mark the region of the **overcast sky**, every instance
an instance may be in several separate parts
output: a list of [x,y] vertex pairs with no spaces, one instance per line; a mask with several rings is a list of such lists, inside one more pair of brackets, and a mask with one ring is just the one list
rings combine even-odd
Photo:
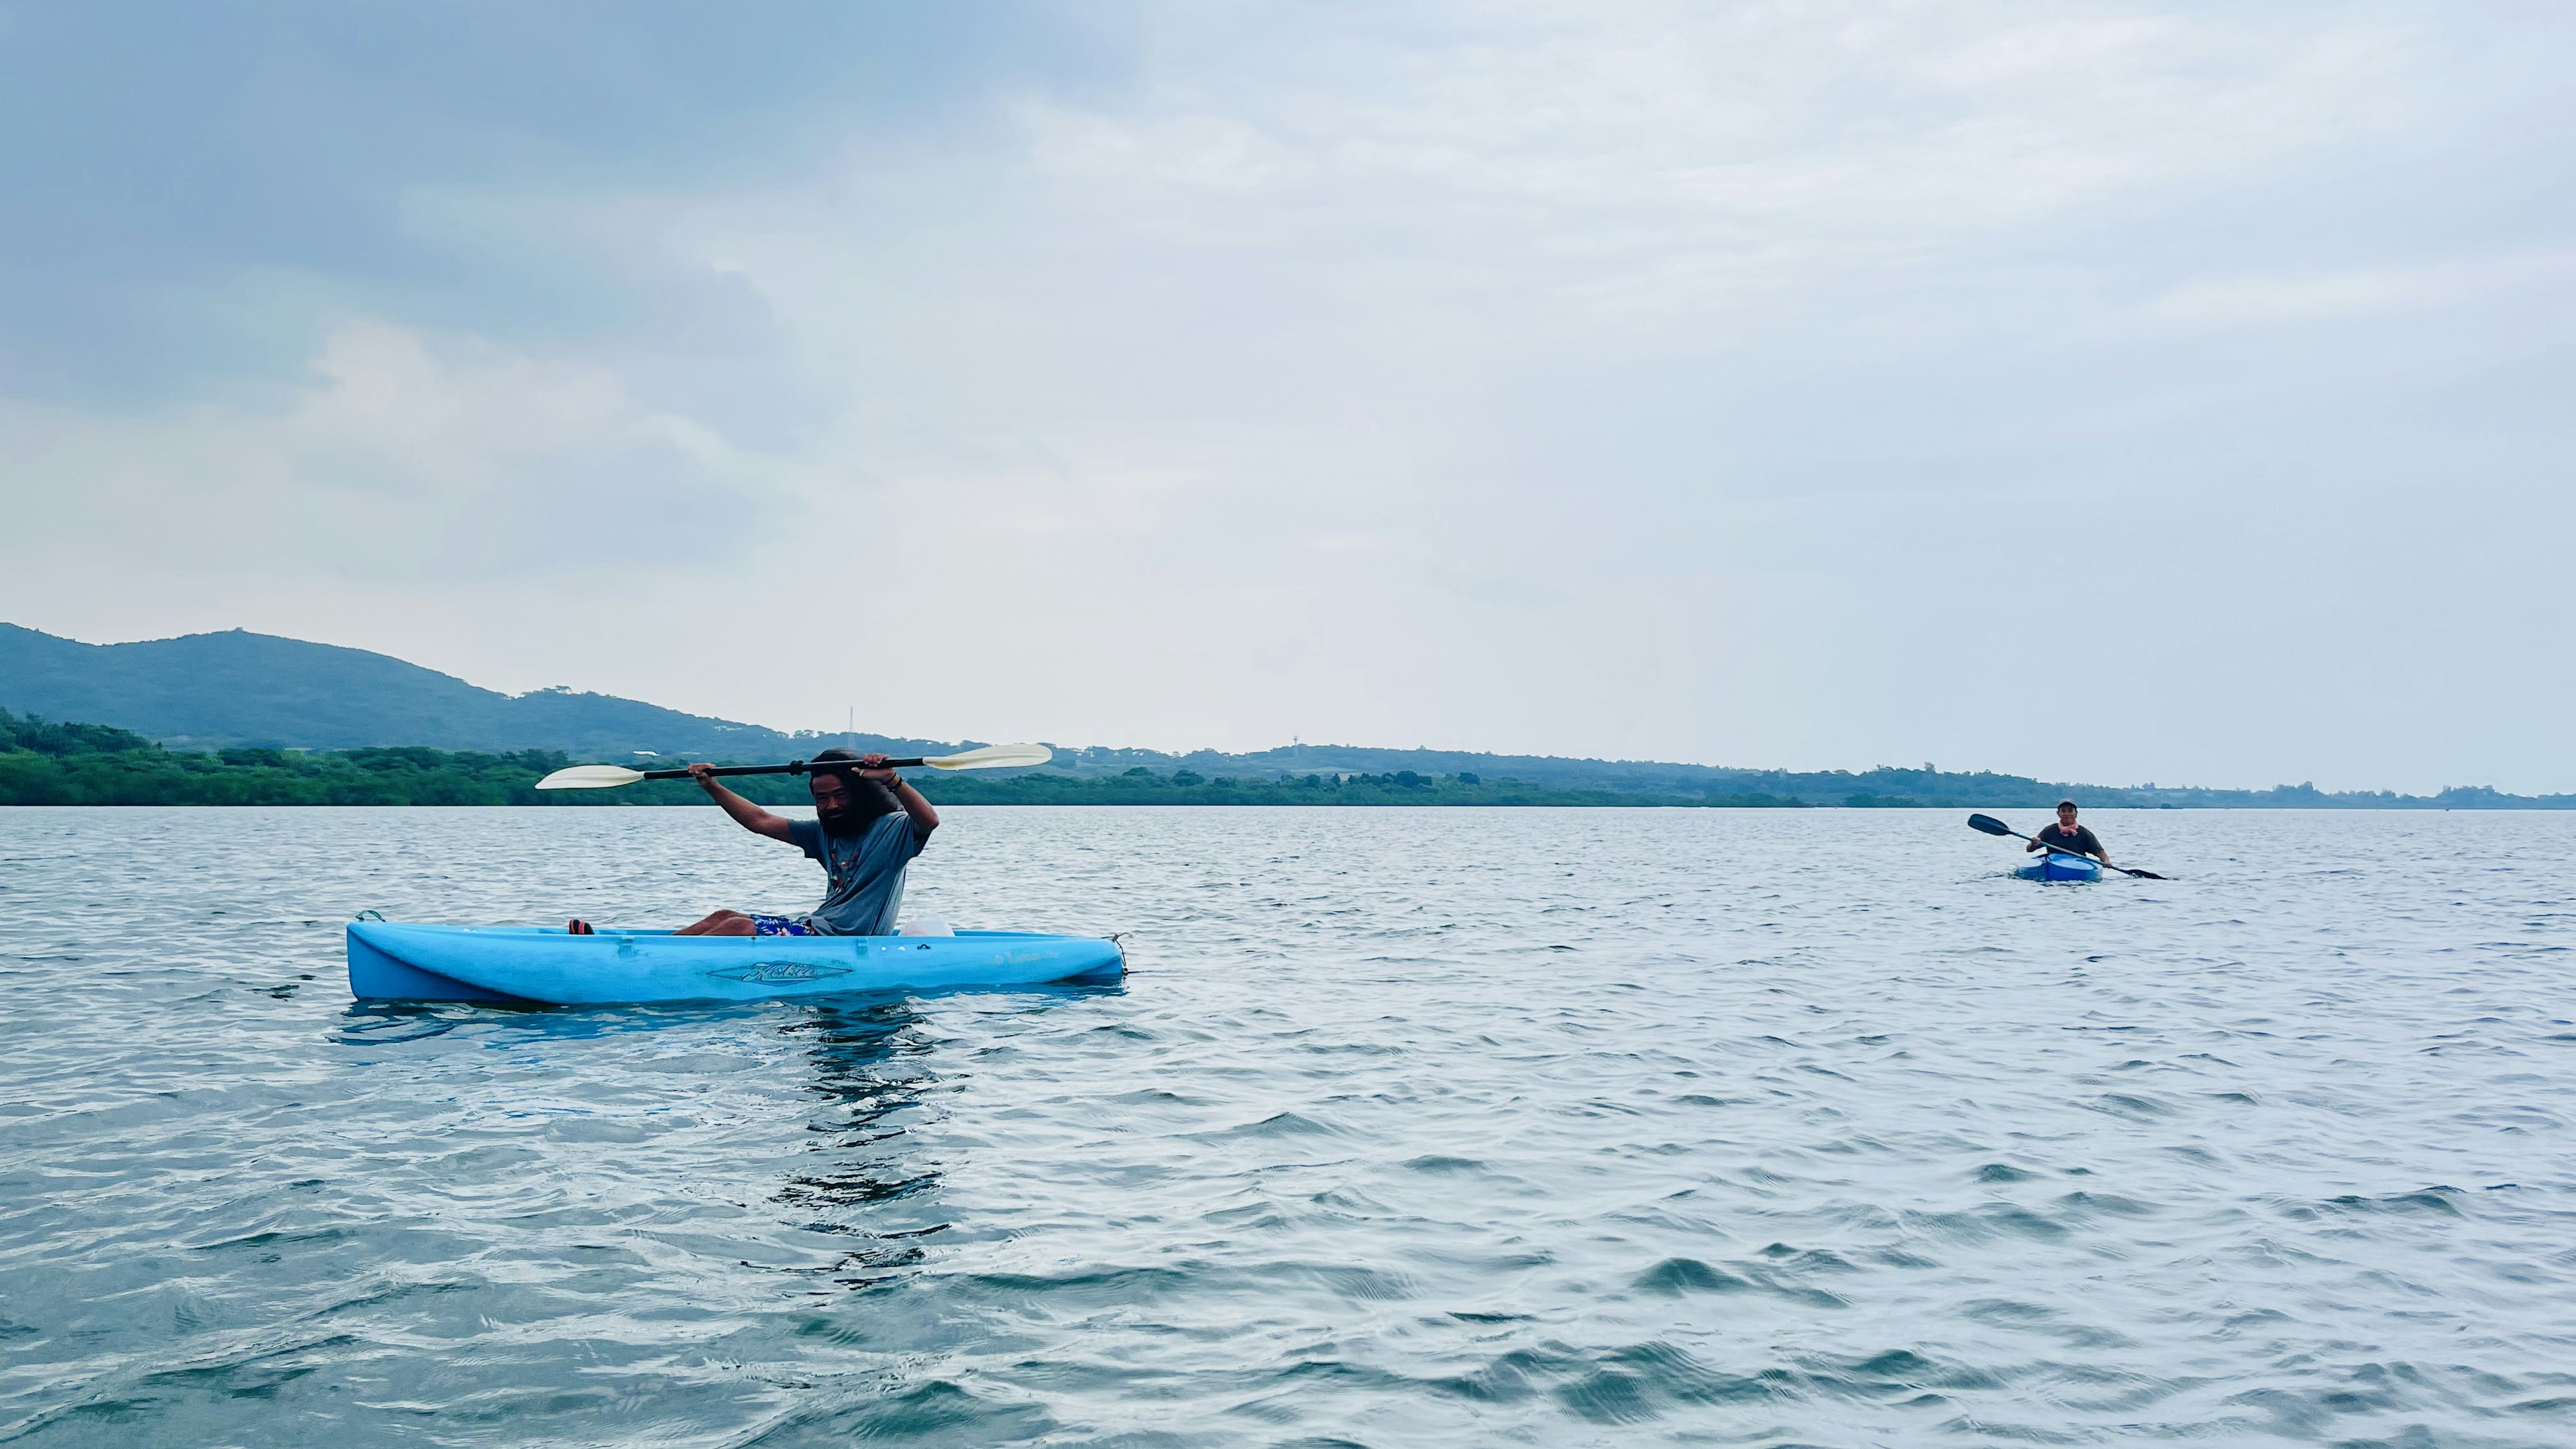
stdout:
[[2563,4],[1380,4],[127,6],[0,4],[0,619],[97,642],[239,627],[378,650],[511,691],[563,683],[761,723],[940,737],[1233,748],[1322,740],[1824,768],[1931,762],[2110,783],[2575,790],[2576,8]]

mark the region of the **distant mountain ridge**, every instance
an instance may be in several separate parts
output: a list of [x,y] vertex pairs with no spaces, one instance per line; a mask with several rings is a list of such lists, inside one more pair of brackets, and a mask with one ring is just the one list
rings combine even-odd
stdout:
[[[408,745],[467,751],[559,750],[578,757],[614,758],[639,749],[703,759],[806,754],[842,738],[796,735],[605,695],[548,690],[512,696],[382,654],[237,630],[98,646],[0,622],[0,708],[51,719],[116,725],[176,748],[215,749],[248,746],[329,749]],[[858,747],[898,753],[944,750],[944,743],[861,736]]]
[[[547,690],[512,696],[375,652],[237,631],[98,646],[0,623],[0,709],[51,719],[119,727],[178,749],[427,747],[453,751],[557,750],[576,759],[617,760],[639,750],[683,758],[743,761],[795,758],[841,742],[898,755],[937,754],[976,744],[833,732],[784,732],[604,695]],[[1247,754],[1062,746],[1048,769],[1093,778],[1142,770],[1209,783],[1323,775],[1514,780],[1542,787],[1672,799],[1764,796],[1814,805],[2044,808],[2070,794],[2093,806],[2204,808],[2576,808],[2576,795],[2513,797],[2482,787],[2457,787],[2424,797],[2365,791],[2330,793],[2299,784],[2258,791],[2161,786],[2096,787],[1999,774],[1895,768],[1800,772],[1669,763],[1299,744]]]

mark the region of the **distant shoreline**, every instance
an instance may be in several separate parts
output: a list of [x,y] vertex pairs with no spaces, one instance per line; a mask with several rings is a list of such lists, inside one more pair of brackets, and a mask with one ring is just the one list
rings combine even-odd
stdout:
[[[2424,797],[2367,792],[2325,793],[2305,785],[2253,791],[2077,786],[2013,776],[1880,768],[1866,773],[1740,771],[1514,757],[1509,766],[1567,778],[1531,779],[1487,769],[1297,769],[1224,757],[1187,757],[1165,769],[1123,764],[1130,753],[1083,749],[1036,770],[967,774],[916,770],[915,782],[935,804],[1383,807],[2046,809],[2067,795],[2094,809],[2550,810],[2576,808],[2576,795],[2517,797],[2476,786]],[[704,794],[685,780],[653,781],[610,790],[538,792],[537,779],[575,760],[558,751],[473,752],[406,746],[307,752],[259,747],[174,751],[123,728],[22,718],[0,710],[0,806],[478,806],[579,807],[706,804]],[[808,797],[801,777],[754,776],[732,782],[747,797],[764,804],[802,804]],[[1307,746],[1362,762],[1413,759],[1505,764],[1502,758]]]
[[[534,782],[565,762],[561,756],[492,756],[390,748],[309,755],[234,751],[232,761],[212,754],[119,752],[53,757],[29,751],[0,752],[0,807],[203,808],[244,807],[713,808],[703,792],[686,780],[645,782],[616,789],[538,792]],[[1011,807],[1105,807],[1337,809],[1448,808],[1952,810],[2044,810],[2055,801],[2018,794],[1923,800],[1869,797],[1809,802],[1772,795],[1678,794],[1553,789],[1516,780],[1391,775],[1257,781],[1134,773],[1085,779],[1037,771],[995,780],[922,770],[907,775],[933,804]],[[2086,801],[2096,811],[2249,810],[2351,811],[2548,810],[2568,807],[2507,797],[2462,806],[2411,796],[2373,806],[2311,801],[2292,798],[2248,803],[2143,804],[2099,797]],[[761,776],[727,782],[757,804],[794,807],[810,801],[803,777]],[[271,760],[239,759],[248,754],[277,755]]]
[[[1891,812],[1895,815],[1920,815],[1928,810],[2039,810],[2031,804],[1997,804],[1989,799],[1925,804],[1711,804],[1694,798],[1660,803],[1650,799],[1607,799],[1603,802],[1421,802],[1417,799],[1371,799],[1367,802],[1277,802],[1251,805],[1236,799],[1121,799],[1121,803],[1079,798],[1042,802],[943,799],[943,807],[967,807],[971,810],[1517,810],[1790,810],[1797,812]],[[0,812],[11,810],[462,810],[544,810],[557,802],[441,802],[437,804],[362,802],[232,802],[211,805],[143,798],[128,802],[43,802],[39,799],[0,799]],[[2450,804],[2393,804],[2380,810],[2357,810],[2344,804],[2097,804],[2086,815],[2225,815],[2270,811],[2286,815],[2494,815],[2498,812],[2564,812],[2560,803],[2536,807],[2454,807]],[[714,810],[714,802],[669,802],[620,802],[638,810]],[[772,802],[773,810],[794,810],[807,802]]]

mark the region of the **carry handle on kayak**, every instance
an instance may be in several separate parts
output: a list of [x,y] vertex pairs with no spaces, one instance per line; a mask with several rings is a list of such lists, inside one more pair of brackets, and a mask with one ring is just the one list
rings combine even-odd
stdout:
[[1996,818],[1982,814],[1971,814],[1967,823],[1974,829],[1991,835],[2010,836],[2032,842],[2052,853],[2066,854],[2081,860],[2089,860],[2133,877],[2156,880],[2171,879],[2150,871],[2120,867],[2077,852],[2023,835]]

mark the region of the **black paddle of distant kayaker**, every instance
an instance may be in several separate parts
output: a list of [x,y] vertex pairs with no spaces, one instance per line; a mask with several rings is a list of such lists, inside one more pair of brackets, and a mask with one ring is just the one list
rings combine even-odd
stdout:
[[[2020,834],[1998,819],[1982,814],[1972,814],[1967,822],[1973,829],[1995,836],[2010,836],[2028,841],[2033,838]],[[2133,877],[2156,880],[2167,880],[2171,878],[2149,871],[2111,865],[2107,867]],[[2034,841],[2053,853],[2064,853],[2079,859],[2093,859],[2076,852],[2042,842]],[[2096,864],[2108,864],[2096,860]]]

